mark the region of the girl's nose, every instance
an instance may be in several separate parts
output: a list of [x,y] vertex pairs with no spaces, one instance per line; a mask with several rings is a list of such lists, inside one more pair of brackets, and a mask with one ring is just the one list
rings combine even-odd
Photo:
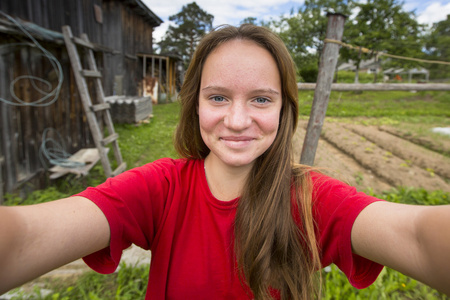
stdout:
[[224,125],[228,128],[235,131],[241,131],[249,127],[252,121],[249,113],[249,109],[245,104],[238,101],[233,101],[232,105],[231,105],[226,114],[224,120]]

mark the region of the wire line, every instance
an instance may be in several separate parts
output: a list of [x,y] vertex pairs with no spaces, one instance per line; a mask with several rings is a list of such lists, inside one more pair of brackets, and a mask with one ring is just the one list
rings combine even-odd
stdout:
[[366,53],[371,53],[376,52],[378,57],[379,56],[385,56],[394,58],[399,59],[414,61],[428,63],[439,64],[450,65],[450,62],[442,61],[428,60],[416,58],[407,57],[396,55],[391,54],[383,52],[377,52],[364,47],[358,46],[354,46],[337,40],[331,39],[325,39],[324,42],[327,43],[331,43],[338,44],[344,47]]
[[[31,75],[22,75],[15,78],[10,85],[10,91],[12,98],[16,101],[11,101],[0,97],[0,101],[13,106],[26,106],[41,107],[48,106],[57,101],[61,89],[62,83],[64,78],[61,65],[54,55],[44,48],[40,44],[22,25],[13,18],[1,11],[0,14],[2,15],[15,24],[27,37],[31,39],[36,47],[43,53],[42,56],[47,57],[58,76],[58,84],[52,91],[48,92],[44,91],[37,86],[35,82],[40,82],[50,90],[52,86],[52,83],[42,78]],[[35,101],[31,102],[27,102],[19,98],[14,91],[15,86],[19,81],[29,79],[34,89],[44,96]],[[12,43],[0,47],[2,48],[10,46],[31,45],[27,43]]]

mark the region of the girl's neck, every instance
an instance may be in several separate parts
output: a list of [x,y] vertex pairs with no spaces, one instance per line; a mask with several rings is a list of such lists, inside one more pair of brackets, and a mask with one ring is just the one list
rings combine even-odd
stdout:
[[240,196],[247,179],[247,177],[250,172],[252,165],[248,165],[239,167],[228,166],[218,159],[215,159],[209,155],[207,156],[204,162],[206,179],[210,190],[214,197],[222,201],[230,201]]

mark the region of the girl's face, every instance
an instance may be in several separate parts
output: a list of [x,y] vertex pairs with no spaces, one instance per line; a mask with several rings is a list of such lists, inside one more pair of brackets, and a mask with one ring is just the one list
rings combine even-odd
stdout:
[[233,40],[225,43],[217,48],[209,55],[204,64],[201,81],[198,110],[201,135],[205,143],[210,150],[209,159],[221,162],[228,166],[239,167],[253,164],[256,158],[265,152],[273,142],[277,133],[282,102],[281,82],[276,62],[268,51],[251,41],[245,40]]

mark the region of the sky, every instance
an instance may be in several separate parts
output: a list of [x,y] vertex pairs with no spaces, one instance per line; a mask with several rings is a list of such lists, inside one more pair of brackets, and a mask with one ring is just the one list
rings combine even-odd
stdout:
[[[293,7],[295,9],[302,5],[305,0],[201,0],[195,0],[200,7],[208,13],[214,16],[213,27],[225,24],[238,25],[244,19],[248,17],[255,17],[258,21],[263,20],[278,19],[282,15],[287,15]],[[414,11],[417,17],[419,23],[429,25],[444,20],[450,12],[450,0],[404,0],[404,11]],[[193,2],[194,0],[168,0],[164,1],[158,0],[142,0],[156,15],[164,21],[161,25],[155,28],[154,35],[155,41],[159,42],[166,31],[170,23],[168,17],[181,11],[183,6]]]

